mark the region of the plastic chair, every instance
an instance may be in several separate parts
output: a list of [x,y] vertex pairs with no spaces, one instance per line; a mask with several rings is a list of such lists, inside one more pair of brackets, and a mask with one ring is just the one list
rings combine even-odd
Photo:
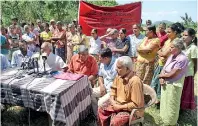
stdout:
[[[143,125],[144,117],[141,117],[133,121],[132,122],[132,118],[135,112],[138,110],[144,109],[154,104],[156,100],[156,94],[155,90],[148,85],[147,84],[143,84],[143,88],[145,103],[144,107],[138,108],[133,109],[130,116],[129,121],[129,126],[139,123],[140,125],[141,126]],[[149,97],[149,101],[148,99]]]

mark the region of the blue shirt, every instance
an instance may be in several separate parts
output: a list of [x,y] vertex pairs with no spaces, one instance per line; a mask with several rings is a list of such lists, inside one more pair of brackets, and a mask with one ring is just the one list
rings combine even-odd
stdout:
[[109,65],[104,65],[106,64],[101,63],[99,71],[99,74],[98,74],[101,78],[102,76],[104,81],[104,85],[105,87],[107,92],[110,92],[110,89],[114,80],[114,78],[115,78],[117,74],[116,67],[116,59],[112,57],[111,61]]
[[34,53],[29,50],[27,50],[27,52],[26,56],[23,56],[23,53],[22,55],[21,50],[16,50],[18,51],[14,51],[12,57],[11,63],[12,67],[16,67],[16,66],[20,67],[23,61],[26,60],[27,60],[31,57],[32,57],[33,54]]
[[10,65],[9,61],[8,61],[7,57],[2,54],[0,54],[1,60],[0,58],[1,62],[1,70],[3,70],[7,69]]
[[[6,44],[6,37],[2,35],[1,36],[1,45],[0,43],[1,46]],[[6,54],[4,55],[8,54],[8,49],[2,49],[1,47],[1,54]]]
[[131,34],[133,35],[129,35],[128,38],[130,38],[130,42],[129,55],[131,57],[137,57],[137,46],[141,43],[145,36],[141,34],[140,33],[138,37],[135,36],[135,34]]

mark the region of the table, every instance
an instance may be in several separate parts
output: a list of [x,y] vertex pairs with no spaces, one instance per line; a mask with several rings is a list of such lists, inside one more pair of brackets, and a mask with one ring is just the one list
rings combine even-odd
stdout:
[[[44,111],[48,113],[53,121],[53,125],[58,126],[75,126],[79,125],[80,120],[82,120],[89,114],[91,106],[91,95],[90,84],[88,84],[88,78],[86,75],[77,81],[65,80],[56,79],[52,77],[48,76],[37,78],[32,75],[27,75],[27,70],[20,70],[16,69],[11,69],[7,70],[1,74],[1,103],[6,103],[19,106],[26,107],[33,109],[37,111]],[[16,78],[21,77],[23,78]]]

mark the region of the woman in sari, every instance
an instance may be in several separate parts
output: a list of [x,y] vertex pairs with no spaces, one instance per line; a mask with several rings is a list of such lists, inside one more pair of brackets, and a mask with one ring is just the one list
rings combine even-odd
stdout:
[[[131,112],[133,108],[137,108],[145,106],[144,105],[144,101],[143,84],[139,77],[138,78],[135,74],[131,74],[133,70],[132,69],[132,61],[130,57],[126,56],[122,56],[117,59],[116,68],[118,75],[114,80],[114,81],[111,88],[110,95],[110,99],[107,101],[103,103],[103,105],[98,108],[98,120],[99,126],[123,126],[128,125],[129,121],[130,112]],[[137,111],[132,118],[132,120],[134,120],[144,115],[144,111],[143,109]],[[124,78],[129,77],[129,81],[127,78],[127,80]]]
[[88,47],[87,44],[87,39],[86,35],[82,33],[82,27],[83,26],[79,25],[77,27],[77,33],[76,33],[78,37],[75,42],[74,40],[73,42],[73,46],[74,44],[73,51],[73,55],[78,54],[79,46],[82,45],[86,45],[84,46]]
[[163,67],[168,57],[171,53],[170,52],[170,46],[171,44],[177,37],[182,32],[183,28],[181,25],[173,24],[169,27],[168,28],[167,32],[168,38],[169,39],[165,42],[163,47],[157,52],[158,56],[158,61],[156,69],[155,69],[153,77],[151,82],[151,86],[156,92],[158,100],[156,100],[156,105],[159,105],[159,103],[161,92],[161,86],[160,84],[158,75],[160,74]]
[[80,42],[79,37],[76,33],[74,24],[70,24],[68,25],[69,31],[69,33],[68,31],[66,35],[67,45],[67,50],[66,48],[67,52],[67,59],[66,63],[69,64],[74,53],[74,50],[72,50],[77,48],[73,48],[79,43],[79,40]]
[[183,92],[182,93],[181,104],[181,108],[182,110],[191,109],[191,110],[196,108],[194,93],[194,75],[196,74],[197,70],[197,60],[198,56],[197,54],[198,50],[197,45],[197,38],[195,36],[196,33],[194,29],[190,28],[188,28],[184,31],[183,36],[184,43],[186,46],[186,50],[184,52],[188,58],[189,62],[188,64],[188,68],[184,82]]
[[182,51],[184,49],[184,45],[182,40],[178,39],[174,41],[173,41],[170,48],[171,55],[169,56],[163,69],[160,75],[159,75],[161,87],[161,96],[160,111],[160,115],[165,125],[176,125],[179,116],[180,104],[181,97],[183,86],[185,75],[185,74],[187,70],[188,60],[186,56]]
[[146,31],[146,36],[143,40],[143,41],[139,46],[137,49],[138,54],[136,68],[136,72],[137,76],[139,76],[141,80],[142,80],[144,84],[146,84],[150,85],[153,75],[154,66],[155,58],[159,49],[160,45],[160,41],[156,34],[156,27],[154,26],[147,26]]

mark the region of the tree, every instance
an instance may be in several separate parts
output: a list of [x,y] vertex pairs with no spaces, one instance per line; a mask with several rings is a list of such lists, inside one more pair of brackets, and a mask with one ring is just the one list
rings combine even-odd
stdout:
[[185,13],[185,16],[180,16],[183,21],[182,23],[185,27],[194,28],[196,31],[197,26],[197,22],[192,21],[192,18],[190,16],[189,17],[187,13]]
[[[79,1],[77,0],[73,1],[3,1],[1,2],[2,6],[2,16],[1,18],[4,24],[2,24],[6,26],[10,25],[11,21],[11,17],[14,16],[18,18],[19,20],[19,22],[36,22],[36,19],[39,19],[43,21],[49,21],[52,19],[58,20],[63,22],[66,23],[70,23],[75,17],[76,19],[78,15],[78,11]],[[117,5],[116,1],[114,0],[104,1],[98,0],[100,1],[86,1],[88,2],[96,5],[105,6],[113,6]]]

